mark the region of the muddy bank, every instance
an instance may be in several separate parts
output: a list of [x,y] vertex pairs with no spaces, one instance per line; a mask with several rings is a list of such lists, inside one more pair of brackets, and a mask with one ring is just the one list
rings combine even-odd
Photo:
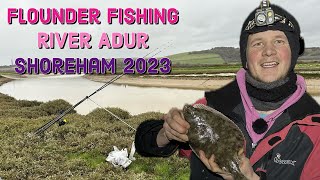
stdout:
[[1,75],[0,76],[0,86],[3,84],[13,80],[14,79],[11,79],[4,77]]
[[[190,79],[182,78],[167,78],[161,77],[157,78],[143,77],[124,76],[119,79],[112,84],[125,85],[144,87],[157,87],[178,88],[182,89],[205,90],[212,90],[217,89],[227,84],[233,80],[233,77],[228,77],[220,78],[222,77],[199,78],[188,78]],[[306,79],[307,89],[308,92],[313,95],[320,95],[320,79]],[[111,76],[87,75],[83,77],[93,81],[100,82],[106,82],[112,78]]]
[[[142,87],[156,87],[177,88],[181,89],[204,90],[214,90],[219,88],[227,84],[233,80],[233,77],[207,77],[209,78],[201,77],[186,77],[170,78],[164,77],[128,76],[124,76],[119,79],[112,84],[125,85],[135,86]],[[313,95],[318,96],[320,95],[320,78],[312,78],[310,79],[306,79],[307,88],[307,92]],[[91,75],[85,75],[83,77],[93,81],[100,82],[106,82],[110,80],[113,76]],[[14,76],[8,76],[0,75],[0,85],[15,79],[28,78],[28,76],[22,76],[18,75]]]

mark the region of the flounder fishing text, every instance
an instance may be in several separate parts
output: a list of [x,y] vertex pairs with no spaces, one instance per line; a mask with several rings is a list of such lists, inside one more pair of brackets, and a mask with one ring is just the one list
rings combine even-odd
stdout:
[[[16,24],[25,25],[35,25],[39,24],[46,25],[99,25],[104,21],[109,25],[117,23],[121,25],[125,24],[130,25],[136,24],[137,25],[176,25],[179,21],[179,11],[175,8],[108,8],[104,14],[98,8],[30,8],[26,9],[20,8],[7,8],[7,23],[10,25]],[[103,74],[107,73],[116,74],[119,67],[123,68],[123,74],[167,74],[171,72],[171,62],[169,58],[143,58],[124,58],[121,65],[117,64],[117,58],[100,58],[57,57],[50,58],[44,57],[27,58],[19,57],[15,59],[15,71],[19,74],[51,74],[87,74],[96,73]],[[68,32],[37,32],[37,48],[42,49],[90,49],[94,46],[100,49],[119,49],[123,48],[132,49],[150,49],[147,43],[149,39],[149,35],[144,32],[103,32],[97,44],[91,44],[92,37],[91,33],[70,31]],[[106,20],[101,20],[102,16]]]
[[[30,24],[35,25],[39,23],[46,25],[51,24],[55,25],[59,24],[64,25],[71,25],[78,24],[82,25],[89,24],[101,24],[100,18],[101,14],[100,10],[95,8],[80,8],[76,9],[70,8],[45,8],[47,9],[42,8],[38,9],[34,8],[30,8],[26,11],[21,8],[8,8],[7,21],[11,26],[15,20],[22,25]],[[179,21],[179,13],[177,9],[173,8],[141,8],[132,9],[134,8],[107,8],[106,18],[107,24],[113,24],[115,19],[121,25],[126,24],[130,25],[135,24],[142,24],[147,25],[152,24],[157,25],[161,23],[164,24],[176,25]],[[83,48],[91,49],[92,47],[90,44],[92,37],[90,33],[84,32],[79,33],[75,32],[64,32],[66,33],[52,32],[48,33],[44,32],[38,32],[38,48],[54,49],[57,44],[60,49],[64,49],[66,44],[71,49],[85,49]],[[118,49],[124,47],[124,46],[129,49],[137,48],[139,49],[143,48],[148,49],[147,41],[149,40],[149,34],[142,32],[125,33],[115,32],[113,33],[101,33],[100,40],[98,46],[99,50],[106,46],[109,49]]]
[[[80,24],[100,24],[101,22],[99,19],[101,15],[101,10],[94,8],[80,8],[76,9],[72,8],[59,8],[61,9],[53,8],[30,8],[26,11],[21,8],[8,8],[8,15],[7,22],[12,25],[14,18],[20,24],[30,24],[34,25],[39,23],[39,22],[46,25],[51,24],[68,24],[72,25],[77,23]],[[125,23],[130,25],[135,24],[160,24],[158,23],[166,24],[168,23],[172,25],[177,24],[179,20],[179,11],[175,8],[133,8],[107,8],[106,16],[106,20],[108,24],[112,24],[116,19],[120,25]]]

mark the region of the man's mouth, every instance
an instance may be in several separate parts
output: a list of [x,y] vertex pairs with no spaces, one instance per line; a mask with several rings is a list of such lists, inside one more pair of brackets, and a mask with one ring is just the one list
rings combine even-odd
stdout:
[[276,67],[279,63],[274,61],[272,62],[266,62],[262,64],[261,63],[261,67],[266,68],[271,68]]

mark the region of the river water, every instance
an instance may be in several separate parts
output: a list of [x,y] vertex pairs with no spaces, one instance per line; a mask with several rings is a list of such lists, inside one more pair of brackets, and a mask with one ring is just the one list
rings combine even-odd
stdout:
[[[172,107],[182,108],[185,103],[192,103],[204,96],[204,91],[200,90],[190,90],[166,88],[147,88],[128,86],[110,85],[108,86],[91,97],[92,100],[103,107],[118,107],[127,110],[130,114],[134,115],[150,111],[161,112],[165,113]],[[86,96],[89,95],[103,85],[103,83],[95,82],[91,81],[79,76],[56,76],[37,78],[19,79],[3,84],[0,88],[0,92],[18,99],[31,100],[35,100],[45,102],[57,99],[63,99],[74,105]],[[86,114],[94,109],[100,107],[88,99],[78,106],[75,110],[80,114]],[[320,103],[320,98],[319,96],[315,99]]]
[[[204,96],[204,91],[198,90],[189,90],[165,88],[143,88],[139,87],[114,85],[111,84],[95,94],[91,98],[94,102],[103,107],[118,107],[127,110],[130,114],[134,115],[150,111],[161,112],[165,113],[172,107],[182,108],[185,103],[192,103]],[[63,99],[74,105],[86,96],[88,96],[102,86],[105,83],[94,82],[79,76],[55,76],[39,78],[18,79],[4,84],[0,87],[0,92],[18,99],[31,100],[46,102],[50,100]],[[90,100],[86,100],[74,109],[80,114],[86,114],[94,109],[99,107]]]

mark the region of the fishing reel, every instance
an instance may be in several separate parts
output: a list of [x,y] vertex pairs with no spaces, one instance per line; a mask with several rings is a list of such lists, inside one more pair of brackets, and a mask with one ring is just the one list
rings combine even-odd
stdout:
[[61,119],[58,121],[58,125],[61,126],[65,125],[67,122],[67,120],[65,119]]
[[[66,124],[67,123],[67,119],[64,118],[64,119],[61,118],[58,122],[58,126],[62,126]],[[63,110],[62,110],[56,115],[58,116],[62,114],[63,114]]]

